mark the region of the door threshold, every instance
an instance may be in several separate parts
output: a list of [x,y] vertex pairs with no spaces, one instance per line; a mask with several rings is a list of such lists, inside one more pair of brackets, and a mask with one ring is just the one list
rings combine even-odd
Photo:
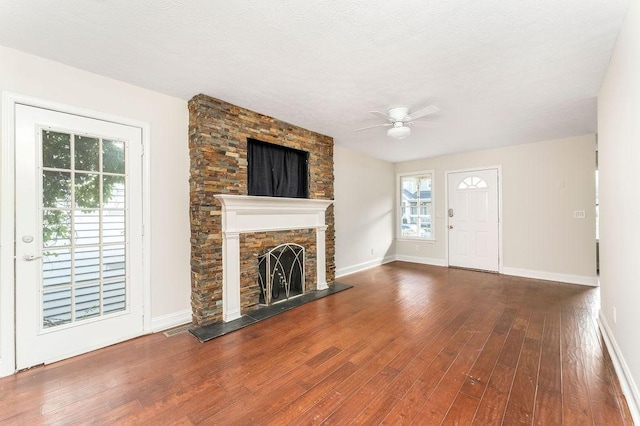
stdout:
[[448,267],[453,269],[457,269],[471,271],[488,273],[495,274],[499,274],[499,271],[486,270],[482,269],[474,268],[470,268],[466,267],[449,265]]

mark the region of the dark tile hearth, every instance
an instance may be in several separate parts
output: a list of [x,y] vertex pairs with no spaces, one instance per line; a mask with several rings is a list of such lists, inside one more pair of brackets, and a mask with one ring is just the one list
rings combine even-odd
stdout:
[[315,290],[298,297],[282,302],[273,305],[261,307],[247,314],[236,320],[225,323],[224,322],[211,324],[212,325],[194,327],[189,330],[200,342],[205,342],[237,330],[271,317],[299,306],[342,291],[352,288],[353,286],[336,282],[326,290]]

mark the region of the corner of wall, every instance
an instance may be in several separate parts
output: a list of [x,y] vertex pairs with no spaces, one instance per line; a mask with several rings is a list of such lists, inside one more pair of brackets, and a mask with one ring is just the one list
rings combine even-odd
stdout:
[[379,265],[392,260],[395,255],[394,223],[395,177],[395,164],[337,146],[334,152],[335,186],[336,273],[339,277]]
[[396,255],[394,260],[400,261],[435,266],[448,267],[448,263],[446,259],[433,258],[416,256],[404,255]]
[[598,280],[598,276],[586,276],[566,274],[518,268],[508,267],[504,266],[502,269],[501,273],[507,275],[529,278],[540,280],[552,281],[573,284],[595,287],[599,286]]
[[396,260],[394,255],[390,255],[392,256],[387,256],[360,263],[346,267],[341,268],[336,270],[336,278],[340,278],[347,275],[362,271],[391,262]]
[[640,393],[622,353],[602,311],[600,311],[598,318],[598,325],[605,342],[605,345],[612,361],[616,373],[620,382],[623,393],[626,398],[628,406],[632,416],[634,423],[640,425]]

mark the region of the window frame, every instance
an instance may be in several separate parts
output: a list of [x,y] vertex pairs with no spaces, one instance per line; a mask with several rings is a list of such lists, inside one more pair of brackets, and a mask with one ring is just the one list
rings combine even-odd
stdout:
[[[433,169],[429,170],[425,170],[412,172],[396,173],[396,209],[395,230],[396,240],[413,241],[417,241],[429,243],[436,243],[436,234],[435,193],[435,174]],[[431,227],[431,237],[411,236],[402,236],[402,180],[409,177],[416,178],[429,178],[431,181],[431,215],[430,219]],[[419,199],[415,206],[410,206],[411,209],[415,208],[418,211],[422,211]]]

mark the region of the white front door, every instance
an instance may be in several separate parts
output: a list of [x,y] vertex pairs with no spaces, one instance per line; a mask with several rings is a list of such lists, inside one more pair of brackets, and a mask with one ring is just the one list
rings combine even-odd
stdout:
[[499,271],[499,234],[498,169],[493,169],[448,173],[447,185],[448,189],[448,229],[449,265],[459,267],[491,271]]
[[16,255],[16,368],[20,369],[69,357],[141,335],[143,330],[142,207],[142,144],[140,128],[23,105],[16,105],[15,115],[16,191],[15,245]]

